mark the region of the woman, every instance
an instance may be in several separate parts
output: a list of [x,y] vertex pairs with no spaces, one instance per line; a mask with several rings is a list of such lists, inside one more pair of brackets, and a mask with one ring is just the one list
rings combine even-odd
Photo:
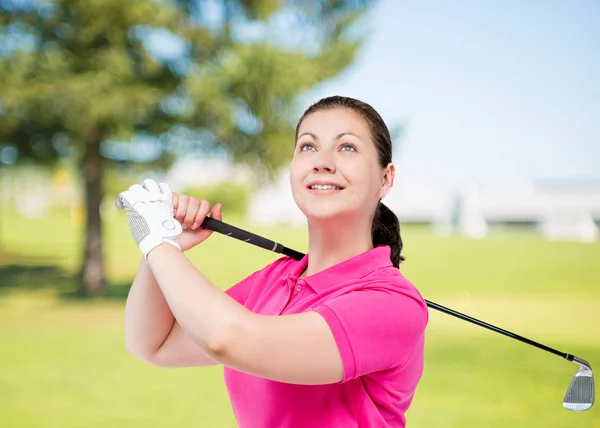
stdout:
[[131,230],[144,256],[126,303],[125,323],[126,345],[130,354],[160,367],[224,365],[226,386],[240,427],[405,427],[405,415],[423,371],[424,330],[428,319],[426,304],[416,289],[399,271],[402,245],[397,217],[379,201],[391,190],[395,176],[389,131],[379,114],[368,104],[346,97],[328,97],[307,109],[297,125],[295,149],[290,168],[290,184],[295,201],[308,220],[309,252],[300,262],[284,256],[223,292],[203,275],[182,253],[208,238],[211,232],[198,228],[207,214],[221,220],[221,207],[183,195],[172,195],[169,186],[146,180],[145,186],[136,185],[120,195],[117,205],[127,210]]

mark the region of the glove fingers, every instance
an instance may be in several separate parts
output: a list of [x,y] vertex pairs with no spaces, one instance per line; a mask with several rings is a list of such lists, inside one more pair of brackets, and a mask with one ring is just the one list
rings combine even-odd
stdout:
[[150,179],[146,179],[145,181],[144,179],[144,186],[149,192],[154,193],[161,193],[161,189],[156,181]]
[[169,196],[171,201],[172,201],[172,190],[169,184],[167,183],[160,183],[159,185],[160,189],[164,195]]
[[115,207],[119,209],[124,209],[125,207],[125,205],[122,197],[119,195],[115,203]]
[[136,194],[131,191],[124,191],[119,194],[116,202],[115,205],[118,209],[126,209],[129,205],[129,207],[134,205],[137,199],[134,195]]
[[174,209],[173,204],[173,193],[171,188],[169,184],[165,183],[159,183],[160,189],[164,196],[165,204],[165,210],[167,215],[172,216],[173,214]]

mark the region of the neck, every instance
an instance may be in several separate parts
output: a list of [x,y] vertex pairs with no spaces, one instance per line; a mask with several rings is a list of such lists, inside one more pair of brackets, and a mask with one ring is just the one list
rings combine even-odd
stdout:
[[309,221],[308,227],[309,231],[309,259],[307,269],[302,275],[303,277],[314,274],[367,251],[373,248],[371,233],[371,221],[365,221],[361,219],[350,219],[343,221],[337,219],[317,220]]

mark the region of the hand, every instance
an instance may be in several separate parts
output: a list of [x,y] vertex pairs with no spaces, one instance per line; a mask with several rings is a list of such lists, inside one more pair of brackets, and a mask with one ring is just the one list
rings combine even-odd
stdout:
[[182,232],[182,227],[175,219],[173,215],[173,196],[170,186],[165,183],[158,184],[153,180],[144,180],[144,185],[135,184],[126,191],[120,193],[115,204],[117,208],[126,210],[131,233],[143,254],[145,258],[153,248],[165,242],[180,248],[177,241],[179,236]]
[[180,248],[185,252],[204,241],[211,235],[213,231],[209,229],[205,229],[200,226],[210,211],[210,217],[218,220],[222,220],[222,204],[216,204],[211,211],[210,202],[185,195],[179,195],[173,192],[173,199],[174,215],[175,219],[181,223],[183,231],[178,240]]

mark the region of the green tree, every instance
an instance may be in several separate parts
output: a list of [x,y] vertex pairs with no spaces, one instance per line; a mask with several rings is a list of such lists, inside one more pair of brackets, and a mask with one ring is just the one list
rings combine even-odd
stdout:
[[228,154],[234,162],[243,162],[263,168],[267,173],[275,171],[290,155],[291,119],[296,112],[298,97],[323,81],[336,76],[352,62],[364,36],[349,35],[349,30],[371,4],[370,0],[289,1],[277,0],[127,0],[0,0],[0,144],[17,146],[20,160],[31,159],[40,164],[51,165],[64,156],[71,156],[77,163],[84,189],[87,218],[81,269],[81,293],[88,296],[102,295],[105,290],[101,240],[100,202],[103,196],[103,177],[107,168],[133,161],[166,167],[181,153],[192,151],[220,151]]

